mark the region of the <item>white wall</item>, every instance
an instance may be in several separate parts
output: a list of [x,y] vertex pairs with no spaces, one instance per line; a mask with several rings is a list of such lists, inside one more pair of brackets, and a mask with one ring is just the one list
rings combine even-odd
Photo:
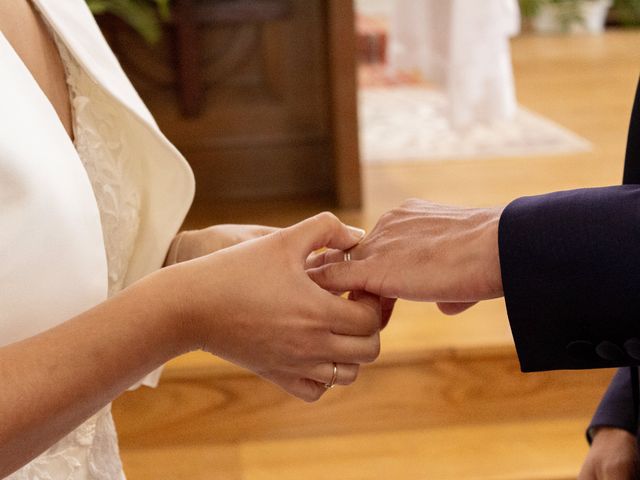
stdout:
[[392,7],[394,0],[356,0],[355,5],[357,12],[367,15],[374,16],[389,16],[391,12]]

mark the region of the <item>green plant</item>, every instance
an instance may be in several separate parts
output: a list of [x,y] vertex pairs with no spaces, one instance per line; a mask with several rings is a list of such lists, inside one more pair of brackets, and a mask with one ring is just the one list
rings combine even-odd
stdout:
[[543,5],[555,5],[557,9],[558,17],[562,30],[568,30],[572,24],[579,23],[584,23],[584,19],[580,8],[580,4],[586,1],[592,0],[519,0],[521,13],[524,18],[530,18],[535,16]]
[[620,24],[628,26],[635,26],[640,25],[640,0],[614,0],[614,2],[611,10],[616,19]]
[[162,33],[161,22],[169,19],[170,15],[170,11],[169,6],[170,0],[86,0],[89,7],[94,15],[109,13],[120,18],[128,24],[146,40],[150,44],[156,43],[160,38]]

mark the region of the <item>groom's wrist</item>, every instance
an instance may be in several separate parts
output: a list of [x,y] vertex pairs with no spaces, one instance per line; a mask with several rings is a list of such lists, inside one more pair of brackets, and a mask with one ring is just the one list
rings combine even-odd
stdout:
[[498,207],[487,210],[488,215],[483,234],[483,248],[485,263],[483,267],[486,285],[487,285],[487,298],[496,298],[504,295],[500,263],[499,246],[499,223],[504,207]]

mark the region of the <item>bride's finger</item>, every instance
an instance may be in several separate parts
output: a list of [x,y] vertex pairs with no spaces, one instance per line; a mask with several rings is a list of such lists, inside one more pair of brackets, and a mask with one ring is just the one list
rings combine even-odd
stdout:
[[353,291],[348,294],[350,300],[358,301],[365,304],[379,312],[380,318],[380,330],[384,329],[387,325],[393,312],[395,304],[397,299],[393,299],[370,294],[366,292],[358,291]]
[[[325,262],[325,257],[328,252],[338,252],[341,254],[345,253],[340,250],[331,250],[324,250],[319,252],[315,252],[309,255],[306,262],[305,270],[322,266]],[[333,295],[340,296],[346,292],[340,291],[330,291]]]
[[[347,260],[345,251],[336,249],[327,249],[323,251],[311,253],[307,259],[305,269],[306,270],[323,266],[327,264],[342,262]],[[351,252],[351,260],[355,260],[353,252]]]
[[322,383],[296,374],[284,372],[274,372],[262,376],[283,389],[290,394],[308,402],[313,402],[318,400],[327,390]]
[[283,237],[289,237],[292,241],[291,245],[295,245],[298,251],[301,255],[304,262],[310,253],[323,247],[344,250],[354,247],[365,236],[365,231],[357,228],[348,226],[344,224],[334,215],[328,212],[324,212],[299,223],[281,230]]
[[307,258],[305,264],[305,270],[312,268],[316,268],[325,264],[325,260],[328,250],[322,250],[324,251],[319,251],[311,253]]
[[374,334],[369,336],[337,335],[332,335],[327,350],[329,354],[324,357],[328,360],[334,360],[338,363],[359,364],[375,362],[380,353],[380,340],[379,331]]
[[306,270],[307,274],[312,281],[322,288],[328,291],[346,291],[363,290],[367,289],[370,293],[381,294],[384,292],[378,291],[371,291],[368,287],[370,277],[378,272],[373,271],[372,266],[364,261],[356,260],[352,257],[351,261],[345,262],[328,263],[319,267]]
[[[336,377],[333,383],[336,385],[351,385],[357,378],[360,366],[358,364],[336,363]],[[324,386],[325,385],[330,385],[333,378],[334,370],[334,363],[323,363],[314,367],[306,374],[308,378],[317,382]]]

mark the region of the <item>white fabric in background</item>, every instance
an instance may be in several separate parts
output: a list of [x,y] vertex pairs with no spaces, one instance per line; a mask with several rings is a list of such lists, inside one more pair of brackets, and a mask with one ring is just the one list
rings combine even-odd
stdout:
[[429,81],[434,82],[446,91],[449,104],[449,119],[455,128],[464,128],[479,122],[492,122],[514,118],[517,109],[510,53],[509,38],[519,32],[520,26],[519,8],[516,0],[394,0],[389,25],[388,65],[391,73],[399,71],[418,71]]

